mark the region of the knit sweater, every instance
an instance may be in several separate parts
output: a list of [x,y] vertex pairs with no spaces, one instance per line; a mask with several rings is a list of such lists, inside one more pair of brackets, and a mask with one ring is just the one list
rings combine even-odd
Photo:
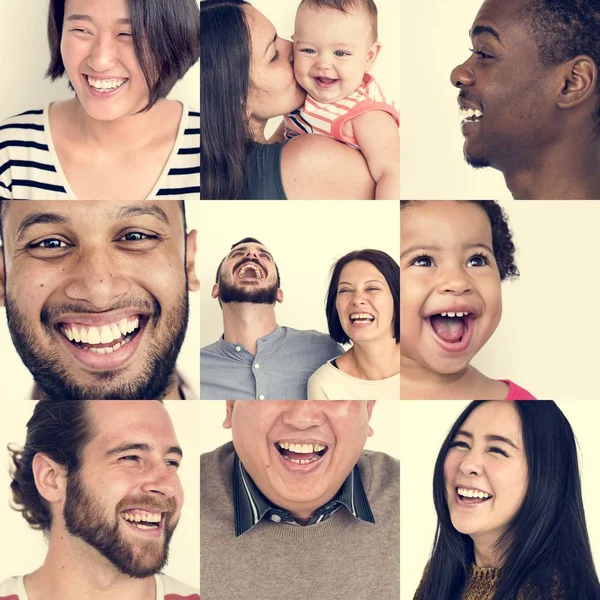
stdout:
[[234,512],[232,490],[233,444],[230,442],[201,457],[201,595],[203,600],[397,600],[399,596],[399,462],[384,453],[364,451],[357,463],[376,524],[359,521],[344,508],[339,509],[329,520],[309,526],[300,526],[263,520],[248,532],[236,538],[234,531]]

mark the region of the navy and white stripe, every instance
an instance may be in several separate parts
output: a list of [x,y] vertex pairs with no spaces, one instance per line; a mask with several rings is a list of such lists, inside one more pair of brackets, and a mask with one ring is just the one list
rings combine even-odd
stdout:
[[[42,108],[24,112],[0,123],[0,199],[44,200],[67,199],[76,199],[71,191],[60,166],[49,135],[48,105]],[[148,199],[200,199],[200,113],[185,107],[175,146],[169,159],[167,169],[161,175]]]
[[[260,491],[244,467],[236,454],[234,459],[233,476],[233,491],[235,530],[236,538],[251,529],[264,518],[280,523],[295,525],[299,525],[292,515],[286,510],[272,504]],[[357,464],[343,483],[339,491],[334,498],[316,510],[306,525],[313,525],[329,519],[338,510],[344,506],[357,520],[371,523],[375,522],[362,482]]]

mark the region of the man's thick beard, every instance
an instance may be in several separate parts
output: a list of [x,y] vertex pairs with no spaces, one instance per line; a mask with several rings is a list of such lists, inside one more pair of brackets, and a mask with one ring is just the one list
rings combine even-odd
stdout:
[[[121,400],[134,399],[162,399],[166,393],[175,369],[175,364],[185,336],[189,315],[189,301],[188,296],[185,291],[177,300],[176,306],[166,314],[161,314],[161,309],[156,300],[152,299],[152,319],[156,325],[161,317],[164,321],[165,336],[163,341],[150,340],[147,357],[140,373],[126,379],[121,376],[122,370],[106,371],[95,374],[100,382],[83,386],[71,375],[66,367],[60,365],[60,355],[57,350],[41,351],[35,337],[27,327],[25,317],[10,294],[6,294],[5,298],[8,326],[14,346],[25,365],[32,374],[36,383],[43,395],[49,399],[62,400],[113,399]],[[43,321],[44,328],[49,329]]]
[[474,168],[479,169],[490,167],[491,165],[490,161],[484,157],[478,157],[468,156],[464,151],[464,157],[467,164]]
[[[165,521],[164,542],[159,546],[157,541],[140,542],[137,552],[119,531],[120,512],[117,508],[114,525],[106,518],[101,502],[84,486],[79,473],[69,475],[65,503],[63,510],[63,516],[67,530],[71,535],[79,538],[92,547],[113,564],[119,572],[130,577],[142,579],[158,574],[167,563],[169,544],[177,524]],[[148,500],[132,499],[132,504],[148,505]]]
[[222,278],[219,282],[219,300],[224,304],[235,302],[240,303],[269,304],[274,305],[276,302],[278,286],[275,282],[270,288],[256,289],[249,286],[237,287]]

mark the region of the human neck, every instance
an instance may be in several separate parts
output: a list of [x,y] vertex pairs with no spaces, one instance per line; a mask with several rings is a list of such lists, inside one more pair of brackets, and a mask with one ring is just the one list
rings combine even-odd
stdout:
[[600,141],[594,136],[581,135],[579,139],[571,143],[561,142],[559,146],[550,147],[546,152],[534,158],[511,163],[507,168],[502,169],[507,186],[515,199],[583,200],[588,199],[600,199]]
[[249,124],[250,133],[254,142],[262,144],[267,144],[268,142],[265,136],[265,130],[267,121],[256,120],[255,118],[251,118]]
[[251,354],[256,356],[257,340],[273,332],[277,325],[275,315],[274,306],[269,304],[261,304],[232,302],[222,305],[223,313],[224,335],[225,341],[243,346]]
[[495,546],[498,539],[490,539],[486,537],[482,539],[478,538],[477,540],[473,539],[474,547],[475,563],[478,567],[493,568],[500,566],[500,562],[501,554]]
[[[137,114],[128,115],[112,121],[101,121],[91,118],[85,111],[79,100],[75,97],[70,103],[69,109],[73,117],[73,123],[77,128],[81,140],[87,145],[113,153],[117,150],[125,148],[128,152],[145,146],[148,142],[156,137],[156,132],[161,129],[156,125],[163,120],[167,100],[159,100],[150,110]],[[127,139],[126,145],[122,142]]]
[[121,574],[114,566],[97,551],[81,540],[62,532],[61,537],[50,535],[49,550],[44,564],[37,570],[25,577],[24,583],[29,600],[92,600],[147,600],[156,598],[156,585],[153,577],[138,579]]
[[396,342],[395,338],[390,337],[389,339],[381,339],[371,342],[355,344],[346,354],[351,361],[358,378],[368,380],[381,380],[386,379],[398,374],[400,371],[400,345]]

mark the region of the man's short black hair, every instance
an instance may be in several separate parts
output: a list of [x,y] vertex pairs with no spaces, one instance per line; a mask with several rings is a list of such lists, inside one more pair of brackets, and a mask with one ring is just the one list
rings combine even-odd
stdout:
[[[160,99],[166,97],[176,83],[199,60],[199,8],[196,0],[128,0],[135,53],[149,91],[148,104],[143,110],[148,110]],[[66,73],[60,50],[63,25],[65,0],[51,0],[49,5],[48,22],[48,36],[51,58],[46,74],[52,81],[61,77]]]
[[326,314],[330,336],[339,343],[348,343],[350,339],[342,327],[336,307],[337,290],[342,269],[350,262],[358,260],[371,263],[384,277],[390,289],[394,306],[394,335],[396,342],[400,343],[400,269],[398,263],[385,252],[371,249],[365,249],[351,252],[342,257],[333,265],[331,277],[326,299]]
[[[600,70],[600,2],[596,0],[523,0],[521,14],[525,20],[525,26],[531,33],[538,47],[542,64],[546,66],[555,66],[565,62],[579,55],[588,55]],[[600,98],[599,96],[595,118],[598,131],[600,131]],[[598,77],[596,92],[600,97],[600,77]]]
[[[490,222],[492,237],[492,243],[494,255],[500,274],[500,280],[511,279],[517,278],[520,274],[517,266],[514,260],[515,250],[515,246],[512,239],[512,233],[508,225],[508,218],[498,203],[492,200],[464,200],[460,202],[474,202],[480,206],[485,212]],[[401,202],[401,210],[412,205],[419,205],[429,201],[412,201],[406,200]]]
[[[242,244],[253,243],[258,244],[264,247],[264,244],[255,238],[247,237],[233,244],[230,249],[231,250],[237,246]],[[215,283],[219,284],[220,276],[220,270],[222,265],[226,258],[225,256],[218,266],[215,279]],[[275,265],[277,278],[277,287],[279,288],[281,287],[281,283],[279,271],[276,263],[273,261]]]

